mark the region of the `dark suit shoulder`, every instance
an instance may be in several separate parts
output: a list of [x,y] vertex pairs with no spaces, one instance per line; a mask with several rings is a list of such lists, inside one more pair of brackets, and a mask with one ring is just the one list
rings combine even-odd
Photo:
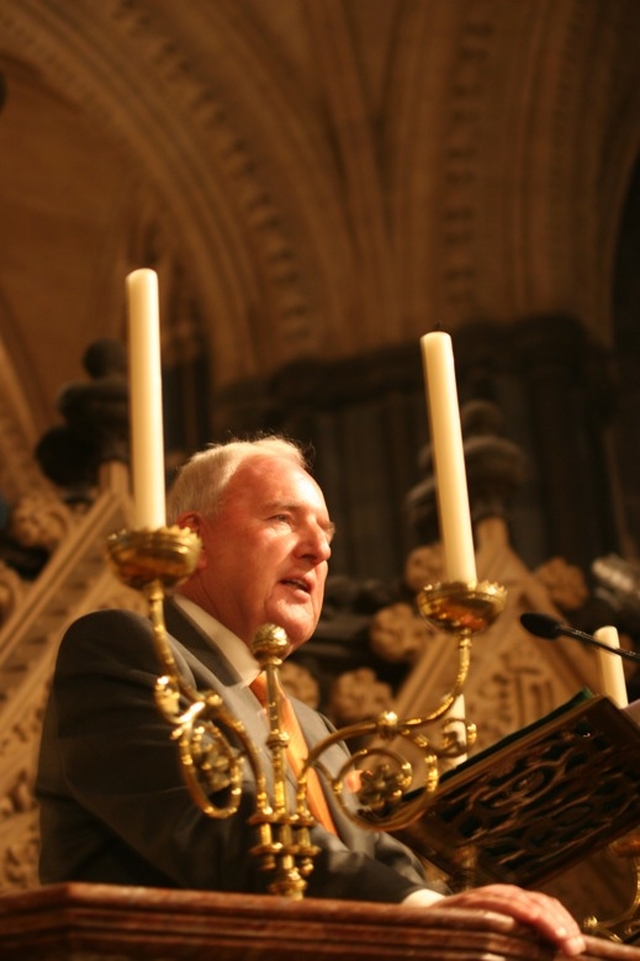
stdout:
[[[59,650],[56,669],[56,681],[63,677],[70,677],[84,674],[99,677],[122,677],[143,682],[145,686],[154,685],[157,675],[167,672],[156,647],[152,624],[148,617],[128,610],[115,608],[95,611],[81,617],[72,623],[64,634]],[[167,638],[173,659],[178,671],[186,683],[193,686],[210,686],[211,676],[201,664],[201,651],[192,650],[191,635],[188,645],[167,632]]]
[[149,620],[140,614],[122,609],[104,609],[82,616],[71,624],[64,633],[58,653],[56,674],[110,673],[118,667],[147,672],[157,671],[158,661],[155,651],[152,628]]
[[69,625],[64,634],[61,646],[92,644],[106,645],[110,647],[116,647],[121,643],[126,643],[126,639],[132,637],[152,641],[153,637],[152,627],[149,619],[141,614],[123,609],[102,609],[83,615]]
[[65,634],[82,634],[108,630],[115,627],[141,631],[145,633],[151,633],[151,624],[148,617],[136,612],[119,608],[106,608],[93,611],[82,616],[71,623]]

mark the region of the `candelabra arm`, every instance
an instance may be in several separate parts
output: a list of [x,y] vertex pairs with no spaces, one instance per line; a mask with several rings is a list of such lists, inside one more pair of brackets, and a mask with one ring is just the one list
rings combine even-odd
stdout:
[[[171,737],[177,742],[186,783],[195,802],[210,817],[224,820],[237,812],[241,799],[242,759],[246,758],[253,772],[256,784],[256,807],[262,813],[267,815],[271,812],[264,773],[254,747],[243,726],[226,708],[221,697],[214,691],[200,692],[187,683],[179,671],[169,643],[164,616],[165,591],[161,580],[156,578],[142,588],[148,603],[156,653],[164,672],[157,680],[154,693],[159,712],[172,727]],[[226,802],[218,804],[212,802],[212,796],[225,791]],[[239,753],[231,744],[224,732],[231,733],[240,746]]]
[[[412,722],[399,721],[394,712],[383,712],[379,717],[344,727],[327,736],[310,751],[298,778],[298,804],[305,804],[307,771],[314,767],[329,784],[336,799],[346,817],[359,826],[373,831],[398,829],[411,823],[425,811],[438,784],[438,762],[444,752],[433,746],[420,732],[413,729]],[[369,737],[377,739],[373,745],[353,751],[336,774],[331,774],[321,758],[329,748],[336,744]],[[388,745],[396,737],[410,742],[418,749],[422,764],[422,773],[417,772],[399,751]],[[417,779],[421,787],[412,793],[412,800],[406,801],[406,794]],[[418,719],[423,727],[426,723],[423,719]]]
[[[475,741],[476,727],[465,719],[446,717],[464,689],[470,668],[472,638],[487,629],[503,610],[506,602],[506,591],[501,586],[485,582],[469,584],[453,583],[428,586],[422,589],[417,598],[420,611],[425,618],[457,638],[458,660],[456,677],[452,688],[429,713],[399,721],[394,712],[385,712],[378,718],[343,728],[326,738],[309,753],[305,767],[315,766],[329,783],[345,814],[359,825],[375,830],[399,830],[416,820],[428,807],[439,782],[439,762],[443,759],[456,759]],[[332,777],[321,760],[323,753],[339,740],[374,738],[370,746],[355,752],[337,775]],[[390,745],[394,739],[407,742],[418,749],[421,770],[416,772],[404,756]],[[444,718],[442,743],[438,744],[424,734],[424,729]],[[452,731],[452,726],[461,720],[465,723],[466,737],[463,744]],[[345,784],[351,791],[350,804],[344,804]],[[304,791],[304,769],[299,790]]]
[[472,639],[468,634],[461,634],[458,639],[458,661],[457,676],[451,691],[444,695],[436,707],[429,713],[404,720],[402,724],[411,729],[423,727],[445,716],[455,703],[457,699],[463,692],[468,676],[471,660]]

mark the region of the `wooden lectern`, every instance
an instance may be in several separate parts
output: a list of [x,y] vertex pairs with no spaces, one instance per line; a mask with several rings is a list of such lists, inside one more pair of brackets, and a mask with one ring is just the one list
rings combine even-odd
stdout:
[[[0,961],[313,961],[405,961],[560,961],[560,956],[529,929],[498,913],[433,907],[427,911],[395,905],[311,899],[296,901],[280,897],[131,887],[73,882],[0,896]],[[531,885],[569,862],[579,861],[587,848],[603,844],[640,824],[640,731],[604,698],[579,699],[443,780],[436,802],[409,833],[415,849],[454,869],[456,851],[474,847],[474,868],[483,880],[514,881]],[[587,960],[640,961],[640,947],[588,936]]]
[[[560,961],[560,954],[535,938],[532,932],[501,915],[488,912],[434,908],[424,911],[394,905],[310,899],[296,902],[275,897],[68,883],[0,897],[0,956],[3,961],[214,961],[322,961],[339,958],[343,961],[510,961]],[[640,961],[640,949],[590,937],[583,960]]]

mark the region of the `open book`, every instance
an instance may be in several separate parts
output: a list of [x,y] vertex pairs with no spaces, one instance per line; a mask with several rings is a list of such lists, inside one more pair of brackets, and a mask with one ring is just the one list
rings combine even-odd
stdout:
[[397,835],[418,853],[454,877],[464,863],[472,862],[474,883],[509,882],[528,887],[552,877],[640,825],[640,730],[637,703],[621,711],[607,697],[595,696],[586,690],[547,716],[498,742],[442,776],[433,804],[417,822]]

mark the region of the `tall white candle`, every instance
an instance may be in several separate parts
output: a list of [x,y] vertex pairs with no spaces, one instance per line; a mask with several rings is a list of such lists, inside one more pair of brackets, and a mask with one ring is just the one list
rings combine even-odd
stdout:
[[451,336],[437,330],[421,337],[421,345],[435,474],[441,539],[443,548],[446,577],[449,582],[475,583],[477,578],[460,417]]
[[126,277],[129,324],[129,370],[131,449],[134,504],[134,526],[138,529],[147,528],[153,530],[166,525],[165,496],[163,420],[158,281],[156,271],[144,268],[133,271]]
[[[617,706],[622,709],[628,706],[628,697],[622,659],[619,655],[598,649],[597,653],[598,659],[598,669],[600,692],[610,697]],[[613,649],[620,648],[619,634],[614,626],[604,626],[595,631],[594,637]]]

